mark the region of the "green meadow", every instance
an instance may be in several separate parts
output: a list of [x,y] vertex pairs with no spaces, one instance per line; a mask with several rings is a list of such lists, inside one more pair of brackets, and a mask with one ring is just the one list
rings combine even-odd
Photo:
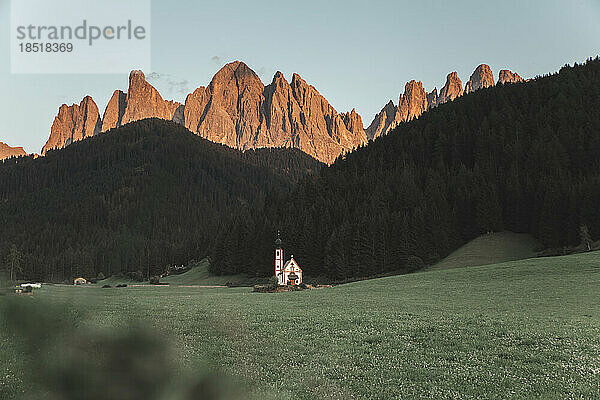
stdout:
[[[192,268],[183,273],[170,275],[160,279],[160,283],[166,283],[177,286],[251,286],[255,284],[265,283],[268,279],[264,278],[252,278],[242,274],[237,275],[217,276],[211,274],[208,270],[209,263],[207,259],[202,260],[194,263]],[[97,286],[109,285],[114,286],[121,284],[132,285],[146,285],[150,283],[147,280],[143,282],[137,282],[123,276],[112,276],[97,282]]]
[[[562,257],[529,259],[482,266],[433,270],[342,285],[327,289],[273,294],[258,294],[247,288],[136,287],[122,288],[47,286],[28,296],[15,297],[19,302],[60,304],[73,318],[77,329],[111,326],[134,320],[141,321],[167,340],[180,369],[189,374],[207,370],[218,370],[227,376],[239,379],[251,388],[246,394],[260,398],[318,399],[331,398],[383,399],[408,398],[463,399],[580,399],[600,398],[600,251]],[[27,384],[21,361],[24,356],[18,339],[3,332],[0,344],[0,398],[21,398]]]
[[469,266],[475,266],[500,263],[510,261],[520,260],[536,256],[536,251],[542,246],[540,242],[532,236],[528,234],[505,231],[480,236],[464,245],[436,264],[430,267],[429,270],[445,269]]

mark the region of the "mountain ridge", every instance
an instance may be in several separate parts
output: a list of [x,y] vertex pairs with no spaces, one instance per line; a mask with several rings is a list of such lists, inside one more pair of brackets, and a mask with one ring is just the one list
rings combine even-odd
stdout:
[[[401,123],[417,118],[427,111],[462,96],[484,88],[495,86],[492,70],[487,64],[481,64],[475,70],[463,89],[462,82],[456,71],[449,73],[446,78],[446,82],[438,94],[437,88],[428,93],[420,81],[412,80],[406,83],[404,93],[400,94],[397,107],[391,99],[381,110],[366,129],[367,137],[370,141],[386,134],[395,128]],[[520,83],[525,81],[518,74],[504,68],[499,74],[498,84]]]
[[318,172],[323,164],[297,149],[257,149],[244,152],[212,142],[191,133],[183,125],[151,117],[73,143],[61,151],[49,151],[45,157],[9,159],[0,164],[0,256],[4,257],[12,243],[23,253],[23,273],[31,279],[60,282],[72,275],[94,277],[100,270],[107,276],[124,270],[162,273],[164,265],[202,259],[210,254],[218,226],[238,211],[264,203],[273,193],[290,191],[293,184],[307,175]]
[[[158,90],[146,81],[144,72],[136,70],[130,72],[128,91],[115,90],[100,119],[96,104],[90,96],[86,96],[79,105],[61,106],[53,124],[48,141],[42,150],[42,155],[51,149],[63,148],[75,141],[142,119],[155,117],[180,123],[192,132],[211,141],[242,150],[270,147],[291,147],[299,149],[323,162],[332,163],[338,156],[367,142],[362,120],[355,110],[345,113],[338,113],[316,89],[294,72],[290,83],[278,70],[270,84],[264,85],[256,73],[243,62],[235,61],[226,65],[215,74],[208,86],[200,86],[187,96],[184,104],[162,98]],[[88,119],[93,122],[100,121],[100,126],[90,130]]]
[[[155,117],[180,123],[192,132],[209,140],[241,150],[269,147],[290,147],[297,148],[329,165],[340,155],[347,153],[388,132],[403,122],[419,117],[426,111],[478,89],[494,85],[492,70],[485,63],[478,66],[463,90],[461,81],[456,72],[449,73],[439,95],[437,89],[427,92],[420,81],[412,80],[406,83],[404,93],[400,94],[397,107],[391,100],[376,116],[365,130],[362,118],[355,110],[339,113],[316,88],[294,73],[289,83],[279,70],[275,73],[271,83],[265,85],[251,68],[240,60],[225,64],[213,77],[208,86],[200,86],[187,95],[184,103],[163,99],[158,90],[146,81],[144,73],[138,70],[130,71],[128,91],[115,90],[101,117],[91,96],[86,96],[79,105],[61,106],[52,126],[50,136],[42,151],[43,156],[48,150],[63,148],[73,142],[141,119]],[[513,83],[524,81],[519,75],[508,70],[501,70],[498,83]]]

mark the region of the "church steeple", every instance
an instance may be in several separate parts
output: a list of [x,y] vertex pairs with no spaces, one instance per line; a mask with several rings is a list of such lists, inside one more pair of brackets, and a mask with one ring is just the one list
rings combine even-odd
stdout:
[[277,279],[279,284],[282,285],[283,279],[284,254],[282,247],[282,241],[280,237],[280,231],[277,232],[277,237],[275,241],[275,275]]

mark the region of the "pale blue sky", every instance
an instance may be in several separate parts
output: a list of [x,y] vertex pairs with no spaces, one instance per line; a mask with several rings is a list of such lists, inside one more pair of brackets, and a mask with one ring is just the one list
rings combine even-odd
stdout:
[[[499,69],[508,68],[528,78],[554,71],[567,64],[600,54],[600,0],[564,1],[547,0],[531,1],[402,1],[398,0],[342,1],[323,0],[287,1],[256,0],[202,1],[164,1],[152,0],[152,71],[164,77],[150,80],[165,98],[184,101],[186,93],[201,85],[207,85],[216,71],[227,62],[240,59],[256,71],[266,85],[278,69],[289,79],[296,71],[324,95],[339,112],[355,108],[362,115],[365,128],[390,98],[396,102],[407,81],[413,79],[421,80],[428,91],[444,84],[447,73],[456,70],[464,83],[478,64],[486,63],[491,66],[496,80]],[[48,137],[52,121],[60,104],[78,103],[87,93],[93,97],[102,113],[114,89],[127,87],[127,74],[105,75],[11,75],[10,70],[9,45],[10,14],[9,0],[0,0],[0,54],[0,140],[14,146],[24,146],[28,152],[39,152]]]

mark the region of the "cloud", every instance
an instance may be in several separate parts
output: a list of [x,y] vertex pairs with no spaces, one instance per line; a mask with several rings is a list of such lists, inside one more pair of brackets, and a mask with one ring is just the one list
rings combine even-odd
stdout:
[[216,55],[212,57],[211,60],[212,61],[215,63],[220,64],[221,62],[221,57],[220,57]]
[[151,72],[147,77],[148,80],[158,81],[159,80],[166,75],[156,72]]
[[161,86],[162,92],[171,95],[175,93],[178,94],[185,94],[189,93],[189,88],[188,90],[189,82],[186,80],[180,80],[175,77],[171,75],[157,72],[152,72],[147,76],[147,80]]

